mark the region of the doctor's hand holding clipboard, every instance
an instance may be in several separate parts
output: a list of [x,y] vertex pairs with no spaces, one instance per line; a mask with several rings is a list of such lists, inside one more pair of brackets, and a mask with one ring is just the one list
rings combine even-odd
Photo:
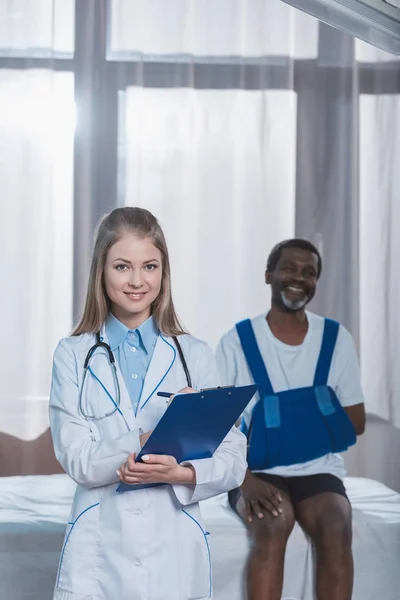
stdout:
[[[174,457],[170,455],[164,455],[152,454],[142,456],[141,462],[136,462],[137,453],[132,453],[117,471],[121,481],[129,485],[153,483],[169,483],[196,484],[196,472],[189,464],[184,467],[179,465]],[[142,448],[152,434],[152,430],[140,435],[140,441]],[[198,391],[186,386],[178,392],[180,394],[195,393]],[[165,404],[169,405],[175,396],[173,393],[167,400]]]
[[[178,483],[194,484],[198,480],[190,478],[187,469],[193,468],[197,461],[212,458],[218,449],[225,437],[245,408],[257,389],[257,385],[251,385],[238,387],[232,386],[203,389],[197,392],[191,388],[185,393],[178,393],[152,432],[146,435],[146,441],[140,452],[131,456],[128,464],[124,465],[122,482],[116,490],[120,493],[138,490],[173,482]],[[157,395],[169,397],[167,393],[161,392]],[[144,466],[139,465],[143,462]]]

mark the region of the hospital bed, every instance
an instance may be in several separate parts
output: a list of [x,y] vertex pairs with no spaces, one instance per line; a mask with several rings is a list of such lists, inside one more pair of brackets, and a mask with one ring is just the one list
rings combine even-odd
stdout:
[[[51,600],[58,560],[75,485],[65,474],[0,478],[0,600]],[[400,600],[400,494],[375,481],[361,478],[346,478],[345,483],[353,507],[355,574],[354,600]],[[244,600],[243,587],[243,571],[248,548],[248,540],[245,528],[227,505],[226,494],[202,503],[203,518],[210,535],[213,565],[214,600]],[[315,600],[312,592],[314,573],[314,561],[312,547],[297,524],[291,535],[287,548],[283,600]]]

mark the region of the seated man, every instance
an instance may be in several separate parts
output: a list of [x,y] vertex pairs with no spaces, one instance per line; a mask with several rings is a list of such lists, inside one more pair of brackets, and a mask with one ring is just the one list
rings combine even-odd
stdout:
[[216,352],[223,385],[259,384],[259,393],[250,403],[243,416],[241,427],[248,437],[248,469],[243,485],[229,494],[230,504],[247,525],[252,541],[247,567],[248,600],[280,600],[282,591],[284,558],[286,544],[296,520],[310,537],[316,549],[316,595],[319,600],[350,600],[352,595],[353,574],[351,509],[342,480],[345,474],[343,459],[339,453],[356,441],[356,435],[363,434],[365,423],[364,402],[355,347],[352,337],[343,326],[305,310],[315,293],[322,266],[320,254],[312,244],[304,240],[294,239],[277,244],[268,258],[265,280],[271,287],[271,308],[269,312],[240,323],[221,338]]

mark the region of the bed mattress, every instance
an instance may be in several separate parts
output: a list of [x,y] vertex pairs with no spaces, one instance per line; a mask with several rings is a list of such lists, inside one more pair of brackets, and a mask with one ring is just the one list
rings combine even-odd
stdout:
[[[58,562],[75,485],[65,474],[0,478],[0,600],[51,600]],[[400,495],[378,482],[361,478],[346,478],[345,483],[353,508],[353,525],[355,569],[355,585],[353,600],[400,600]],[[214,600],[243,600],[243,571],[248,550],[248,540],[245,528],[228,506],[225,494],[202,503],[203,518],[210,534],[213,568]],[[314,600],[313,590],[314,564],[312,546],[300,527],[296,526],[289,540],[286,556],[283,600]]]

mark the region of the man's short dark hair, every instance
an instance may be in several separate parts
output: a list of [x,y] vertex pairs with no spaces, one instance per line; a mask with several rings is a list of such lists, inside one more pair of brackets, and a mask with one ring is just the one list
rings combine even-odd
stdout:
[[306,250],[316,255],[318,259],[318,266],[317,277],[319,278],[321,274],[322,270],[322,259],[320,254],[318,250],[312,243],[307,240],[299,238],[295,238],[280,242],[273,248],[268,258],[266,270],[270,272],[274,271],[280,258],[281,258],[282,252],[285,248],[295,248],[299,249]]

